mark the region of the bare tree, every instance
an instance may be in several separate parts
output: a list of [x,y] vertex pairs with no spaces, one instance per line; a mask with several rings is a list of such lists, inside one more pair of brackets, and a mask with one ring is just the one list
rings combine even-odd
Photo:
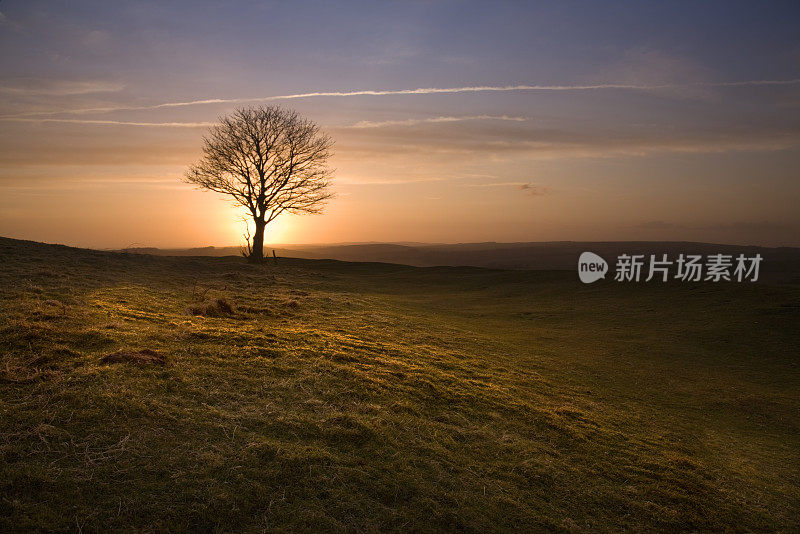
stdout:
[[230,196],[232,201],[248,210],[255,227],[251,243],[246,244],[249,261],[259,262],[263,260],[263,244],[265,227],[282,213],[320,213],[326,201],[333,196],[329,189],[333,172],[326,165],[331,156],[332,140],[312,122],[301,117],[297,112],[274,106],[239,109],[219,121],[203,139],[203,158],[186,172],[185,181],[201,188]]

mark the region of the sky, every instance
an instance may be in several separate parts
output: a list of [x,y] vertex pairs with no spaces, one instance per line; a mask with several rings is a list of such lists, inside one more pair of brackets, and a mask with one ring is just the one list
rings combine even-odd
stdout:
[[0,0],[0,236],[99,248],[220,246],[241,244],[243,225],[233,205],[215,193],[200,191],[180,181],[187,168],[201,157],[202,136],[219,118],[242,106],[277,105],[294,109],[315,122],[335,140],[333,198],[322,215],[284,216],[267,227],[267,243],[419,242],[679,240],[800,247],[800,5],[796,2],[469,2],[463,1],[331,2],[73,1]]

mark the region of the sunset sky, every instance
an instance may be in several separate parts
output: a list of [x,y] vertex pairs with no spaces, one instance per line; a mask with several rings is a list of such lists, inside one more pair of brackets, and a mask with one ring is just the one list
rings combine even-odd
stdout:
[[216,119],[239,106],[275,104],[292,108],[318,123],[335,141],[335,197],[323,215],[284,218],[267,229],[269,243],[546,241],[557,240],[685,240],[764,245],[800,245],[800,2],[787,2],[344,2],[53,2],[3,0],[0,4],[0,235],[89,247],[237,245],[243,227],[231,205],[214,193],[201,192],[179,181],[187,167],[199,158],[202,135]]

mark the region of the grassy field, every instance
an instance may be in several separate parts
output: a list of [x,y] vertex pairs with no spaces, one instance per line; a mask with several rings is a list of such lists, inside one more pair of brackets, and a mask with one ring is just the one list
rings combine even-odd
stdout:
[[[286,259],[276,265],[252,266],[237,258],[158,257],[80,250],[2,239],[0,245],[0,531],[575,531],[799,531],[800,522],[800,284],[580,284],[574,272],[493,271],[474,268],[428,268]],[[108,355],[125,358],[167,361],[103,363]]]

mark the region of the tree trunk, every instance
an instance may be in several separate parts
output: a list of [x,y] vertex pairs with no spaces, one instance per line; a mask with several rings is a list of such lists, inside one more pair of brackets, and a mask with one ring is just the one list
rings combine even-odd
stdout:
[[252,238],[252,244],[251,253],[249,257],[249,261],[255,263],[259,263],[263,261],[263,248],[264,232],[266,224],[264,220],[255,220],[255,232]]

